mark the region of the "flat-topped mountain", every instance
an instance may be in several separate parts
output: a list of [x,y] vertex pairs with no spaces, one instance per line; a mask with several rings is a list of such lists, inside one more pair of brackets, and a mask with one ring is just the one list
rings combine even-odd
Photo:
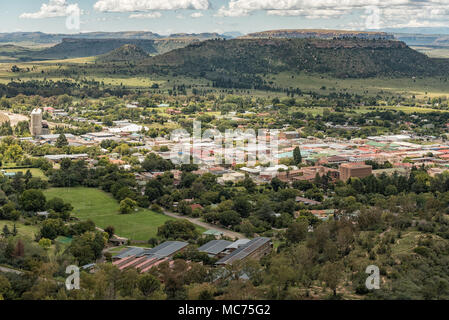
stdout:
[[175,67],[177,72],[197,74],[202,73],[212,74],[223,73],[235,73],[261,74],[286,71],[326,73],[339,77],[405,76],[411,76],[425,74],[433,74],[441,71],[439,62],[409,48],[405,43],[397,41],[378,40],[342,39],[331,40],[311,39],[283,39],[274,38],[266,39],[212,40],[198,43],[151,58],[147,63],[153,66],[160,66]]
[[394,39],[394,35],[383,32],[375,32],[353,31],[338,30],[306,29],[283,29],[279,30],[272,30],[260,32],[252,33],[240,38],[307,38],[330,39],[352,38],[363,39],[383,39],[390,40]]
[[64,39],[61,43],[55,46],[43,50],[36,54],[39,58],[48,59],[60,59],[69,58],[86,57],[102,55],[108,53],[125,45],[132,45],[137,46],[147,53],[152,54],[158,53],[153,40],[127,39]]
[[149,57],[148,53],[139,47],[131,44],[127,44],[117,49],[116,49],[109,53],[101,56],[98,59],[98,61],[103,62],[121,62],[126,61],[130,62],[143,60]]

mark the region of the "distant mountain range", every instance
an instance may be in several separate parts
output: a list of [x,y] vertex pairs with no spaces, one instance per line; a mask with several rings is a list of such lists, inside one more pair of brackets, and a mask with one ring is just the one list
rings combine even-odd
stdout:
[[188,38],[179,36],[172,38],[163,38],[151,40],[149,39],[129,39],[123,38],[101,39],[67,38],[63,39],[58,43],[53,46],[39,49],[35,48],[31,49],[21,46],[9,44],[0,45],[0,62],[17,61],[22,61],[66,59],[75,58],[96,56],[103,55],[121,47],[127,45],[134,45],[150,55],[162,54],[172,50],[184,47],[190,44],[199,42],[204,40],[192,37]]
[[272,30],[252,33],[244,35],[239,32],[227,32],[222,34],[216,33],[196,33],[192,34],[184,33],[179,33],[168,35],[162,35],[147,31],[107,32],[95,32],[72,34],[48,34],[40,32],[26,32],[0,33],[0,43],[31,44],[40,44],[48,45],[61,43],[65,39],[120,39],[151,40],[165,40],[164,44],[167,49],[161,52],[167,52],[167,50],[180,47],[181,43],[172,46],[169,40],[175,40],[182,41],[187,45],[194,41],[201,41],[220,38],[224,39],[241,38],[308,38],[331,39],[336,38],[381,39],[391,40],[396,39],[404,42],[408,45],[417,46],[449,46],[449,28],[405,28],[401,29],[388,29],[380,31],[361,31],[306,29],[292,29]]
[[449,47],[449,35],[427,34],[400,33],[395,33],[394,36],[397,39],[406,43],[410,46],[416,46],[421,47],[419,46],[432,47]]
[[379,39],[390,40],[394,39],[394,35],[383,32],[373,32],[355,31],[333,30],[309,29],[284,29],[280,30],[274,30],[252,33],[239,38],[307,38],[330,39],[352,38],[363,39]]
[[148,40],[180,38],[189,39],[194,39],[203,40],[217,38],[232,38],[232,36],[226,35],[221,35],[217,33],[209,33],[189,34],[183,33],[173,34],[168,36],[160,35],[156,33],[144,31],[131,31],[129,32],[96,32],[72,34],[48,34],[40,32],[24,32],[4,33],[0,33],[0,43],[21,43],[26,42],[38,44],[55,44],[60,42],[64,39],[135,39]]
[[[74,58],[104,55],[126,45],[131,45],[137,47],[147,54],[152,56],[164,54],[174,50],[180,49],[206,41],[215,39],[228,40],[237,36],[239,40],[274,39],[303,39],[344,40],[352,39],[380,41],[391,40],[399,40],[410,46],[449,47],[449,35],[412,34],[402,33],[392,34],[374,31],[370,32],[358,31],[302,29],[287,29],[285,30],[272,30],[248,34],[243,36],[236,33],[229,34],[207,33],[190,34],[181,33],[164,36],[151,32],[95,32],[70,35],[21,32],[0,34],[0,62],[41,60]],[[31,48],[24,47],[26,42],[48,44],[43,48]],[[20,45],[2,44],[12,42]]]

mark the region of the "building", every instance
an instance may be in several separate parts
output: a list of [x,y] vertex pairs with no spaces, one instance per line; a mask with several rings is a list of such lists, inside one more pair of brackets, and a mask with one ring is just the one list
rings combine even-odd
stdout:
[[222,256],[222,254],[232,243],[232,242],[225,240],[213,240],[198,248],[198,252],[203,252],[208,254],[211,257],[217,257]]
[[306,205],[319,205],[322,204],[318,201],[314,201],[316,200],[308,199],[303,197],[299,197],[299,196],[295,198],[295,201],[300,203],[304,203]]
[[129,239],[121,237],[115,235],[109,239],[109,243],[110,242],[115,246],[122,246],[127,244]]
[[322,166],[311,166],[313,167],[308,167],[302,168],[299,170],[297,175],[293,176],[293,180],[312,181],[316,178],[317,175],[321,177],[328,175],[331,180],[336,180],[339,178],[339,174],[340,174],[338,170]]
[[360,162],[358,163],[345,163],[340,165],[340,180],[345,181],[353,177],[362,178],[369,176],[372,174],[372,166],[368,165],[367,166],[364,162]]
[[150,249],[148,248],[132,247],[125,250],[113,258],[113,265],[117,266],[121,270],[129,269],[133,268],[137,270],[141,273],[147,272],[153,268],[165,262],[169,262],[175,254],[185,249],[189,244],[185,242],[173,241],[167,241],[156,247]]
[[38,136],[42,135],[43,131],[43,116],[41,108],[37,108],[32,111],[31,116],[30,131],[32,136]]
[[245,245],[240,247],[236,250],[230,254],[224,257],[217,262],[216,265],[230,265],[238,261],[241,261],[247,259],[259,259],[271,253],[273,248],[273,244],[270,238],[260,237],[252,240]]
[[71,155],[48,155],[44,156],[44,158],[50,161],[55,162],[59,162],[63,160],[63,159],[78,160],[86,159],[89,157],[88,154],[73,154]]
[[223,232],[216,230],[208,230],[204,232],[203,235],[208,236],[213,236],[217,239],[222,237],[224,234]]

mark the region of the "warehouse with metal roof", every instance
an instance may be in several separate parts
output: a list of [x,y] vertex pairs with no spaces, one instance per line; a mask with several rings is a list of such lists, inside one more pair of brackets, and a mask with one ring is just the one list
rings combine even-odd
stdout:
[[210,256],[216,256],[226,250],[232,243],[232,242],[225,240],[213,240],[198,248],[198,251],[207,253]]
[[121,271],[129,268],[134,268],[138,270],[142,273],[146,272],[162,263],[170,260],[172,256],[181,251],[188,246],[189,243],[177,241],[168,241],[154,248],[148,249],[149,248],[130,247],[113,258],[113,265],[117,266]]
[[259,259],[267,254],[271,253],[273,246],[271,239],[263,237],[259,237],[252,240],[245,245],[240,247],[235,251],[219,260],[216,264],[219,265],[227,265],[232,264],[237,261],[239,261],[250,258],[255,259]]

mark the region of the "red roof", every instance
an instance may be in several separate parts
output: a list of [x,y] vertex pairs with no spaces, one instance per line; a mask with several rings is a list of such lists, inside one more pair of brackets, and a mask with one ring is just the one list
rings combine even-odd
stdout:
[[199,204],[192,204],[191,207],[192,210],[199,209],[203,209],[203,207]]

